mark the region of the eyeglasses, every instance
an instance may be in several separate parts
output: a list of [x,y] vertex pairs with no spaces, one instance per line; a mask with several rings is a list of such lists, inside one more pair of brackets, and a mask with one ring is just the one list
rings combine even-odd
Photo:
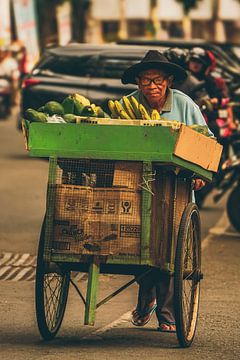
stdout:
[[152,82],[157,86],[162,85],[166,79],[166,78],[159,77],[152,79],[145,77],[141,78],[139,78],[139,81],[142,86],[149,86]]

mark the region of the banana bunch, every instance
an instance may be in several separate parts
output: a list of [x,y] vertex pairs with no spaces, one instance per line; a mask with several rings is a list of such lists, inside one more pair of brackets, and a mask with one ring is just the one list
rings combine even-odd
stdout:
[[110,116],[105,112],[103,110],[100,106],[98,106],[93,103],[90,106],[95,116],[99,118],[110,118]]
[[156,109],[152,110],[151,114],[147,111],[143,104],[139,103],[135,97],[133,96],[128,97],[124,96],[123,95],[122,102],[121,104],[118,100],[112,101],[114,100],[109,100],[108,105],[111,113],[111,117],[113,118],[130,119],[153,120],[160,120],[161,118],[159,113]]

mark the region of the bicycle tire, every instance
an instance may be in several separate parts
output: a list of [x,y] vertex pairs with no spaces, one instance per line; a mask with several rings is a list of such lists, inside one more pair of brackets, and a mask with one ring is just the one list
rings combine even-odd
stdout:
[[201,270],[201,247],[200,220],[199,211],[196,205],[190,202],[186,207],[182,216],[179,228],[178,237],[175,260],[174,281],[174,301],[177,337],[181,347],[188,347],[191,345],[195,335],[197,323],[200,297],[200,281],[202,277]]
[[230,222],[235,229],[239,232],[240,232],[240,185],[234,188],[234,189],[230,194],[227,201],[227,214]]
[[37,323],[40,334],[44,340],[50,340],[54,338],[58,332],[62,323],[66,307],[70,280],[70,272],[62,269],[55,264],[54,264],[54,269],[51,269],[50,264],[45,262],[43,256],[44,252],[45,234],[45,219],[44,221],[41,230],[38,252],[36,273],[35,294],[35,303]]

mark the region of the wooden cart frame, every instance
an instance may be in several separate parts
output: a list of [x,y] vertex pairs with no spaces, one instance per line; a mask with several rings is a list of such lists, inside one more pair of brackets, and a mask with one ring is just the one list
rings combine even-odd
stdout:
[[[169,261],[157,266],[161,270],[175,277],[175,305],[177,332],[178,339],[181,346],[186,347],[191,345],[195,334],[199,300],[199,284],[202,277],[201,268],[200,222],[198,209],[191,201],[191,179],[198,177],[211,181],[212,177],[211,164],[206,168],[192,162],[194,155],[197,163],[198,156],[204,149],[193,148],[189,160],[187,155],[184,159],[177,155],[177,146],[180,140],[184,143],[184,139],[180,139],[181,133],[186,130],[185,126],[179,131],[167,127],[121,126],[70,124],[48,124],[32,123],[27,130],[27,145],[32,157],[50,157],[48,188],[55,184],[54,172],[59,158],[70,159],[93,159],[139,161],[143,162],[143,177],[147,178],[156,165],[175,168],[176,173],[173,195],[173,223],[174,223],[178,177],[179,172],[183,173],[185,178],[189,180],[189,202],[183,212],[181,221],[177,230],[172,232],[172,241]],[[129,257],[110,255],[106,257],[96,255],[84,256],[80,254],[65,254],[59,253],[51,248],[51,241],[53,225],[54,204],[54,191],[48,191],[47,200],[47,209],[40,239],[38,258],[36,282],[36,305],[38,325],[41,334],[46,340],[54,337],[60,328],[67,300],[69,281],[74,285],[85,305],[85,324],[94,325],[96,309],[156,267],[156,262],[150,255],[151,222],[153,198],[152,193],[152,182],[148,182],[147,189],[142,190],[141,234],[140,255]],[[104,299],[97,303],[98,277],[100,273],[133,274],[135,278]],[[54,312],[55,319],[47,319],[46,300],[46,278],[47,274],[57,274],[60,284],[57,302]],[[74,282],[70,280],[70,272],[74,271],[88,272],[88,281],[86,299],[81,293]],[[192,282],[191,296],[192,306],[188,314],[184,314],[183,303],[183,289],[184,281]],[[221,148],[216,147],[216,141],[197,133],[190,129],[190,137],[200,138],[207,148],[215,149],[215,158],[220,159]],[[193,255],[186,262],[186,244],[190,244]]]

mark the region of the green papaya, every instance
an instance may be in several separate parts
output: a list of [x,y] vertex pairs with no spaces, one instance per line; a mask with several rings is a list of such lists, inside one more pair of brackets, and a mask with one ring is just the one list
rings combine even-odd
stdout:
[[80,115],[83,116],[96,117],[96,113],[94,111],[91,106],[85,106],[82,110]]
[[45,110],[44,111],[44,106],[40,106],[42,107],[39,107],[37,111],[40,112],[44,112]]
[[80,103],[77,99],[73,98],[74,106],[74,112],[72,112],[76,115],[81,115],[83,108],[84,110],[84,105],[81,104],[83,103]]
[[27,109],[25,113],[26,115],[26,119],[30,121],[31,122],[47,122],[47,115],[41,112],[39,112],[33,109],[29,108],[30,109]]
[[66,114],[64,115],[63,116],[64,120],[68,123],[76,123],[76,116],[73,114]]
[[44,112],[45,112],[50,115],[50,116],[55,114],[58,115],[62,115],[64,114],[64,110],[63,106],[59,103],[55,101],[50,101],[46,103],[44,107]]
[[73,114],[74,112],[74,101],[72,97],[73,96],[69,96],[67,97],[63,100],[62,104],[61,104],[64,110],[64,113],[67,114]]

